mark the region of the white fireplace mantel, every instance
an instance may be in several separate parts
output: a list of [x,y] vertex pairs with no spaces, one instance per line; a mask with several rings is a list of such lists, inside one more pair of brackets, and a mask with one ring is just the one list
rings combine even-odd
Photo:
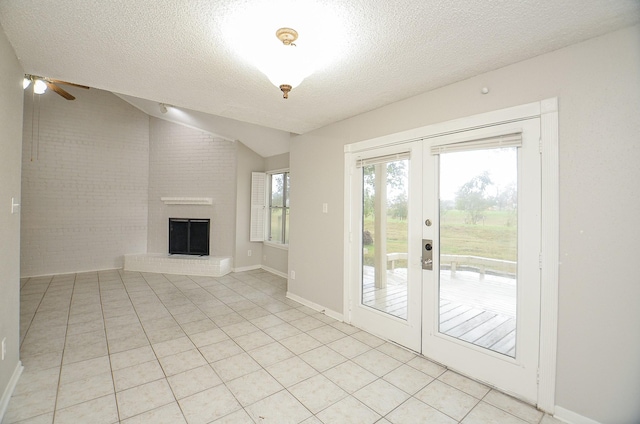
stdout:
[[162,201],[167,205],[212,205],[212,198],[208,197],[161,197],[161,201]]

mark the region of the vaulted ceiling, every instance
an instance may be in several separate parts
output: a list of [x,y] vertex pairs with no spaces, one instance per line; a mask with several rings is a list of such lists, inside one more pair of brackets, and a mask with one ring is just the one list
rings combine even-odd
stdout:
[[[288,133],[304,133],[378,107],[639,22],[640,2],[636,0],[415,0],[400,1],[374,0],[113,0],[0,0],[0,23],[26,72],[77,83],[114,92],[156,115],[158,101],[198,113],[202,121],[212,114],[210,124],[226,138],[241,139],[263,156],[285,152]],[[240,34],[264,26],[270,38],[280,26],[293,26],[301,34],[297,44],[304,47],[306,32],[321,31],[325,44],[336,55],[304,80],[285,101],[276,87],[237,51]],[[251,146],[258,141],[244,133],[267,126],[274,146]],[[313,16],[300,18],[306,9]]]

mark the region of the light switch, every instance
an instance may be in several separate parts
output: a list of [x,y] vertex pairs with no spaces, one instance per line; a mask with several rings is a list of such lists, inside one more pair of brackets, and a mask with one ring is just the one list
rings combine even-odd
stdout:
[[328,214],[328,205],[327,203],[323,203],[322,208],[322,212],[326,214],[327,212]]
[[14,214],[18,212],[20,207],[20,203],[16,203],[16,200],[13,196],[11,199],[11,213]]

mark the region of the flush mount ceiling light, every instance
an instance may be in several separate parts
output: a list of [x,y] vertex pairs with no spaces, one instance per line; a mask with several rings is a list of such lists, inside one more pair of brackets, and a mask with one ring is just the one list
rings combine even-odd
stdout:
[[313,67],[308,55],[305,55],[304,47],[300,48],[295,42],[298,38],[298,33],[294,28],[283,27],[275,31],[276,41],[271,40],[266,46],[260,59],[256,61],[256,66],[260,71],[266,75],[271,82],[282,91],[284,99],[288,99],[290,90],[298,86],[312,71]]
[[221,32],[230,50],[235,52],[245,61],[265,74],[274,85],[282,90],[284,99],[288,98],[289,92],[311,74],[321,71],[348,54],[351,44],[344,41],[354,37],[357,33],[353,15],[346,10],[345,6],[320,0],[274,0],[267,2],[260,0],[245,0],[222,18]]
[[298,32],[291,28],[281,28],[276,31],[275,35],[282,44],[282,48],[276,49],[273,65],[261,69],[267,76],[271,82],[283,92],[283,98],[288,100],[288,95],[291,90],[300,84],[306,75],[306,72],[302,66],[301,59],[297,53],[297,47],[294,43],[298,37]]

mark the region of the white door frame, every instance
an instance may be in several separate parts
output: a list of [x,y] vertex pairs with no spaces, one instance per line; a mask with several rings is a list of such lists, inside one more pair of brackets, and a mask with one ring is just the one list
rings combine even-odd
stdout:
[[[542,168],[542,227],[540,264],[541,268],[541,303],[539,360],[538,408],[550,413],[554,413],[555,403],[555,395],[557,348],[558,290],[559,246],[559,174],[558,129],[558,98],[552,98],[541,101],[435,124],[377,138],[346,145],[344,149],[345,153],[353,153],[378,147],[398,144],[510,122],[540,116],[541,134],[540,144]],[[351,263],[351,244],[360,240],[350,234],[351,216],[350,180],[348,172],[349,164],[345,163],[344,268],[344,318],[346,322],[351,322],[349,305],[352,300],[350,286],[354,279]]]

